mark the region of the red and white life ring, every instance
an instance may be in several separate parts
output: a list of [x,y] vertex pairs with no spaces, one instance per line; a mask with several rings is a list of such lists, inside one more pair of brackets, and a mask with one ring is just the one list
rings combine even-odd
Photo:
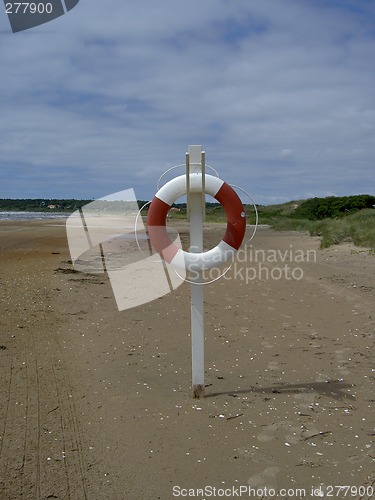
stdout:
[[[152,246],[166,262],[177,268],[191,271],[209,269],[220,266],[234,256],[241,245],[246,231],[246,215],[241,200],[233,189],[222,180],[210,175],[205,175],[205,192],[213,197],[224,207],[227,220],[226,232],[221,242],[215,247],[208,251],[199,253],[186,252],[176,246],[170,239],[166,229],[166,220],[168,212],[175,201],[186,193],[186,176],[182,175],[173,179],[164,185],[156,194],[151,203],[148,213],[148,232]],[[201,174],[193,173],[190,177],[190,193],[201,192],[202,186]]]

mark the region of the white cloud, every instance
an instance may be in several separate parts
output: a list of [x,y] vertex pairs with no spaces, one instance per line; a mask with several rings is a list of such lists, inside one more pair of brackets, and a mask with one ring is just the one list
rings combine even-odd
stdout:
[[292,158],[294,155],[294,151],[291,149],[285,148],[280,151],[278,156],[280,157],[278,158],[287,158],[285,159]]
[[[101,197],[112,191],[135,187],[140,198],[152,197],[155,188],[154,183],[167,166],[183,162],[188,144],[202,143],[207,152],[208,161],[218,168],[223,178],[242,186],[262,202],[302,197],[307,193],[336,192],[340,194],[375,191],[373,171],[375,119],[373,84],[375,73],[374,7],[366,2],[343,2],[340,6],[319,0],[312,2],[279,1],[215,0],[180,2],[162,0],[134,3],[109,1],[104,2],[81,2],[68,14],[48,24],[23,33],[1,35],[0,61],[1,75],[0,166],[3,170],[0,197],[21,196]],[[2,15],[0,30],[6,31],[6,18]]]

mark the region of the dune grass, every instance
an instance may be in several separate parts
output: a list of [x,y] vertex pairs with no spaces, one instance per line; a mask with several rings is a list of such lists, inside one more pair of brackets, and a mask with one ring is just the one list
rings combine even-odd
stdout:
[[[321,239],[321,248],[325,248],[346,241],[352,241],[355,245],[370,248],[375,252],[375,209],[363,209],[339,218],[329,218],[321,220],[317,220],[299,219],[294,216],[294,210],[299,201],[292,201],[284,204],[269,206],[258,206],[259,224],[268,224],[274,229],[280,231],[286,231],[291,230],[296,231],[307,232],[312,236],[319,236]],[[221,205],[212,207],[208,207],[206,211],[206,222],[216,222],[226,223],[226,218],[225,211]],[[250,205],[244,205],[247,216],[247,220],[248,224],[255,224],[255,219],[254,208]],[[182,209],[181,212],[176,212],[170,215],[174,219],[186,219],[186,209]]]
[[338,219],[326,219],[319,221],[312,221],[304,219],[285,218],[281,218],[275,221],[271,226],[276,230],[282,231],[285,230],[306,231],[312,236],[321,236],[321,248],[326,248],[332,245],[347,241],[351,241],[358,246],[368,247],[375,250],[375,209],[366,209]]

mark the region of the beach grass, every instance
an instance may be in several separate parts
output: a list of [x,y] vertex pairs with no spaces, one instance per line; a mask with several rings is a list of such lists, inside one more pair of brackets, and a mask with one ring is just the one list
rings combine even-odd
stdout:
[[[313,236],[319,236],[321,239],[321,248],[326,248],[339,243],[347,241],[351,241],[358,246],[370,248],[375,251],[375,209],[362,209],[350,214],[335,218],[328,218],[321,220],[312,220],[301,218],[295,218],[294,213],[295,208],[300,202],[298,201],[290,201],[290,202],[278,205],[262,206],[257,207],[259,219],[259,224],[267,224],[277,231],[293,231],[306,232]],[[208,207],[206,211],[206,222],[211,223],[226,223],[226,217],[225,212],[221,204],[213,207]],[[247,224],[255,224],[255,214],[254,207],[250,205],[244,205],[247,217]],[[186,209],[183,209],[179,212],[175,212],[171,214],[171,218],[180,220],[187,219]]]
[[313,221],[305,219],[298,219],[285,217],[279,219],[271,224],[273,229],[280,231],[291,230],[308,232],[312,236],[319,236],[321,239],[321,248],[325,248],[342,242],[349,241],[353,242],[355,245],[375,249],[375,209],[365,209],[341,218],[333,219],[325,219],[318,221]]

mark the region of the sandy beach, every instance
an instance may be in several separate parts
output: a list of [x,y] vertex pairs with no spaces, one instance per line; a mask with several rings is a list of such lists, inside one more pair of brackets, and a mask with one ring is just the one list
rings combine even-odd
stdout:
[[[206,399],[194,400],[191,396],[190,289],[187,283],[163,298],[119,313],[107,275],[73,273],[63,221],[5,222],[0,223],[1,289],[0,344],[0,499],[144,500],[171,499],[207,486],[228,492],[242,486],[256,488],[263,496],[245,495],[241,498],[273,498],[266,489],[280,493],[278,498],[293,498],[292,491],[305,490],[295,498],[335,497],[368,499],[375,484],[374,406],[375,256],[349,243],[320,251],[319,240],[298,233],[278,233],[266,228],[259,229],[252,243],[252,263],[236,263],[226,278],[205,287],[206,340],[205,345]],[[206,244],[211,247],[220,240],[225,227],[218,224],[207,227]],[[347,496],[332,486],[366,487]],[[287,265],[294,276],[280,276],[271,270]],[[194,498],[210,498],[207,490]]]

